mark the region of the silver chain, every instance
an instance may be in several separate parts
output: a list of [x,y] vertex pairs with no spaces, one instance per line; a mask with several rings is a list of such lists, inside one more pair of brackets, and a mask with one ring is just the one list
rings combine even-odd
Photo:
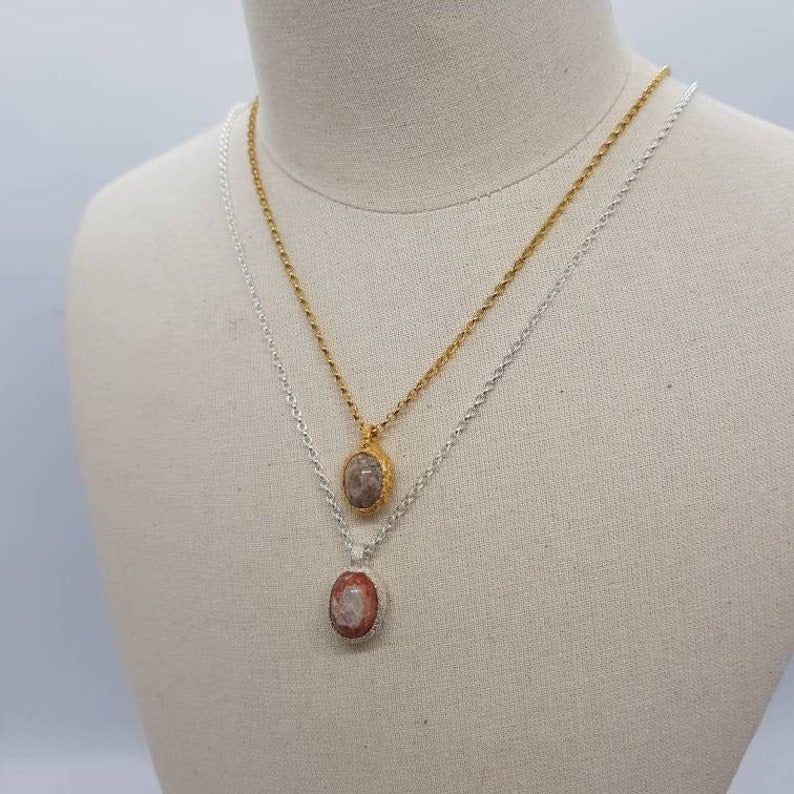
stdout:
[[352,534],[318,454],[277,348],[245,257],[232,203],[228,172],[229,141],[235,120],[246,105],[239,103],[231,109],[222,128],[219,144],[219,175],[223,206],[238,265],[246,285],[284,395],[315,474],[338,529],[355,563],[362,563],[372,557],[376,549],[407,511],[448,456],[519,353],[541,318],[554,302],[598,235],[618,209],[633,184],[661,144],[697,89],[697,83],[692,83],[675,105],[651,144],[636,163],[595,224],[588,233],[545,297],[482,388],[425,470],[418,477],[368,543],[360,544]]

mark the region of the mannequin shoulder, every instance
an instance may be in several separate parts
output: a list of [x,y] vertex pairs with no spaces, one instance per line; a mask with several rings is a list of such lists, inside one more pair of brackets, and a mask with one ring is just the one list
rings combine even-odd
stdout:
[[153,339],[159,345],[180,344],[191,331],[200,339],[208,317],[221,316],[226,309],[225,298],[239,282],[228,277],[229,261],[233,262],[218,183],[218,143],[220,124],[120,176],[100,189],[86,205],[72,246],[67,287],[67,333],[73,370],[113,373],[115,356],[146,358],[141,354]]
[[191,245],[198,245],[216,230],[219,235],[224,233],[217,180],[217,148],[220,125],[202,133],[123,174],[104,186],[91,197],[83,212],[76,235],[72,256],[72,272],[78,276],[82,270],[92,271],[95,267],[104,270],[121,270],[133,262],[136,271],[178,247],[189,252]]
[[665,220],[653,234],[686,242],[681,262],[698,261],[708,264],[701,271],[712,289],[720,289],[719,279],[731,284],[745,284],[744,278],[761,279],[776,293],[773,300],[764,294],[754,309],[769,298],[780,315],[791,313],[794,266],[794,133],[745,113],[698,92],[666,143],[657,166],[656,189],[648,194],[648,212],[663,214]]
[[791,211],[794,207],[794,132],[750,115],[704,94],[698,93],[693,100],[677,142],[679,149],[686,155],[681,161],[687,167],[686,182],[693,186],[701,185],[710,190],[717,188],[720,192],[710,194],[716,204],[752,204],[756,207],[773,206]]

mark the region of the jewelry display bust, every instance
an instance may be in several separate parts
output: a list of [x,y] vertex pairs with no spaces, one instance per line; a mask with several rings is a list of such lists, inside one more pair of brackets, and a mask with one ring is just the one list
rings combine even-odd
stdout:
[[[793,457],[794,136],[698,94],[486,407],[456,453],[384,545],[375,567],[389,576],[390,619],[370,644],[341,644],[328,627],[327,595],[344,555],[279,389],[230,244],[217,188],[217,127],[119,178],[96,195],[85,212],[74,249],[67,319],[74,412],[87,493],[118,637],[165,794],[268,792],[725,792],[794,644]],[[483,6],[446,0],[381,3],[247,0],[246,10],[261,106],[257,154],[282,233],[352,390],[369,415],[383,416],[469,316],[656,69],[620,42],[608,4],[504,0]],[[494,310],[404,414],[388,439],[395,468],[412,479],[421,471],[547,291],[684,90],[670,77],[655,92]],[[240,234],[280,350],[322,459],[343,460],[351,446],[347,413],[277,260],[248,174],[244,125],[237,124],[229,140],[229,176]],[[353,531],[370,535],[376,518],[352,515]]]

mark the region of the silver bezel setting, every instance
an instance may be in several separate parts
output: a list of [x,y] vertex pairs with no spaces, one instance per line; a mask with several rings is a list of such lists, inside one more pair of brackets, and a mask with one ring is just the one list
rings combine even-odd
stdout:
[[[339,640],[347,644],[359,644],[371,641],[382,624],[387,605],[387,597],[385,588],[378,576],[374,574],[371,568],[365,565],[351,565],[339,569],[331,584],[328,593],[328,624],[333,635]],[[377,612],[372,625],[366,634],[353,638],[344,636],[336,630],[330,617],[330,595],[334,585],[341,575],[349,572],[357,572],[364,573],[372,582],[375,588],[377,599]]]

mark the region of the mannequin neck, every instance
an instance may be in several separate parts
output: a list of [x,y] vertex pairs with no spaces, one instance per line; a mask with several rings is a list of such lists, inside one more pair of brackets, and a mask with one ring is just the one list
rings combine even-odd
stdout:
[[610,110],[624,84],[631,60],[617,33],[608,0],[498,0],[488,4],[450,0],[406,0],[378,3],[355,0],[244,0],[260,101],[259,141],[270,157],[296,180],[337,201],[374,210],[412,212],[455,204],[491,193],[544,167],[585,137]]

